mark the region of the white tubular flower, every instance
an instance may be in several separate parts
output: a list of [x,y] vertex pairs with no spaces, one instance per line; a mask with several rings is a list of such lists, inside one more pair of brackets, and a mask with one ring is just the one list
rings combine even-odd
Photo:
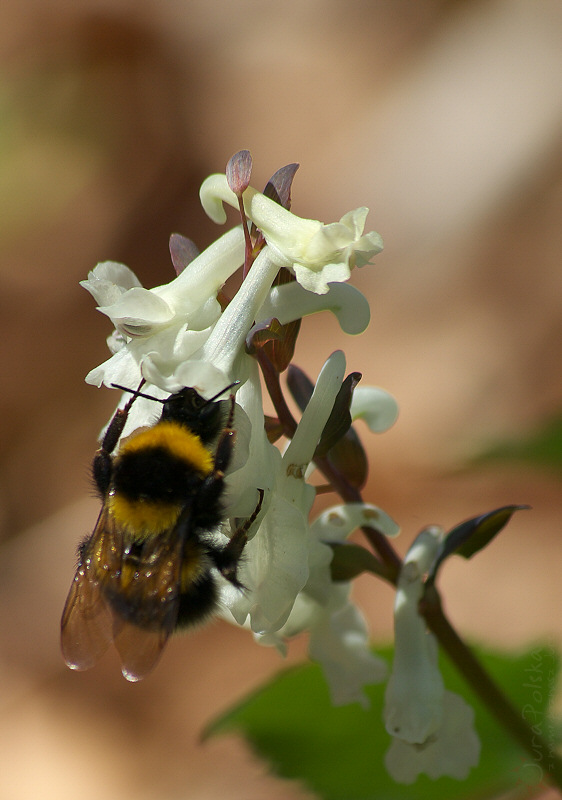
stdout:
[[459,780],[465,780],[468,776],[470,769],[478,764],[481,748],[479,739],[474,729],[474,711],[459,695],[446,690],[443,699],[443,716],[441,727],[424,744],[414,744],[395,738],[385,756],[385,765],[392,778],[399,783],[410,784],[415,781],[419,774],[424,773],[434,780],[442,776],[447,776]]
[[363,708],[368,708],[369,702],[364,692],[364,687],[382,682],[387,676],[387,664],[370,651],[368,629],[362,614],[349,598],[350,584],[332,584],[330,601],[327,606],[321,607],[315,618],[309,624],[310,633],[309,646],[310,657],[321,665],[329,688],[333,705],[345,705],[358,702]]
[[[363,687],[384,679],[387,665],[370,652],[366,622],[350,599],[350,582],[332,582],[330,565],[334,554],[330,542],[341,542],[357,527],[371,524],[391,537],[399,531],[395,522],[375,506],[359,503],[334,507],[308,522],[317,491],[306,479],[314,467],[313,458],[343,382],[347,363],[341,350],[328,357],[291,440],[283,453],[267,439],[258,360],[247,352],[247,343],[264,344],[255,337],[254,325],[260,335],[274,317],[283,325],[310,314],[329,309],[347,334],[359,334],[369,325],[370,311],[366,297],[346,282],[354,266],[362,266],[383,248],[379,234],[363,232],[368,209],[358,208],[331,225],[299,218],[249,186],[243,193],[245,213],[267,240],[246,272],[237,293],[224,309],[216,298],[225,281],[245,262],[245,241],[241,225],[229,232],[190,262],[191,248],[180,236],[170,243],[173,263],[182,272],[168,284],[145,290],[129,268],[109,261],[98,265],[83,284],[116,327],[108,343],[113,356],[86,376],[87,383],[124,386],[127,391],[120,404],[128,403],[142,380],[142,394],[131,403],[122,437],[156,421],[163,412],[155,401],[190,386],[205,398],[218,400],[235,391],[233,452],[225,477],[225,490],[221,497],[222,522],[205,534],[224,545],[228,542],[243,520],[253,519],[235,572],[240,585],[216,572],[220,587],[220,606],[225,617],[250,630],[259,642],[284,650],[286,639],[306,629],[310,634],[310,655],[323,666],[334,703],[367,702]],[[372,430],[385,431],[395,420],[398,408],[391,396],[379,389],[358,389],[350,409],[354,418],[363,417]],[[206,211],[216,222],[225,222],[224,201],[238,209],[238,200],[223,175],[213,175],[201,185],[201,200]],[[250,157],[245,152],[233,161],[234,185],[244,185]],[[289,336],[281,344],[283,350],[272,357],[272,368],[279,369],[294,340]],[[291,269],[297,280],[273,287],[281,267]],[[283,416],[272,390],[273,402]]]
[[421,532],[407,553],[399,578],[394,607],[395,653],[392,673],[386,690],[384,711],[386,728],[390,734],[410,743],[422,744],[440,727],[442,719],[444,685],[437,664],[437,647],[434,637],[426,631],[425,623],[418,611],[418,605],[423,593],[423,579],[435,556],[442,533],[440,529],[433,527]]
[[[244,259],[244,240],[241,227],[237,227],[220,238],[190,263],[176,279],[165,285],[148,290],[144,289],[134,274],[124,265],[107,262],[98,265],[81,285],[89,291],[100,304],[98,310],[107,315],[122,334],[129,337],[145,337],[173,324],[187,323],[190,329],[202,330],[215,322],[220,314],[220,307],[216,301],[216,294],[224,283],[241,265]],[[209,299],[215,299],[210,309]]]
[[473,728],[474,712],[460,696],[445,690],[437,663],[437,643],[434,636],[426,630],[425,624],[418,612],[418,604],[423,592],[423,577],[433,562],[442,534],[441,528],[431,527],[419,534],[408,552],[399,579],[395,603],[395,656],[392,674],[387,687],[385,699],[385,721],[387,730],[394,738],[384,760],[390,775],[398,782],[410,784],[423,772],[433,779],[446,775],[461,780],[467,777],[470,768],[479,762],[480,743]]
[[[101,305],[99,309],[113,321],[118,333],[111,338],[110,347],[114,354],[110,359],[89,373],[85,381],[98,386],[103,383],[109,386],[114,383],[134,388],[143,376],[153,384],[170,393],[182,388],[170,378],[179,364],[189,359],[203,346],[221,315],[221,308],[215,296],[227,278],[239,268],[244,258],[244,239],[240,226],[226,234],[191,262],[176,279],[165,285],[149,290],[142,288],[139,281],[127,267],[109,262],[97,266],[82,284]],[[146,360],[153,372],[150,377],[140,370]]]
[[[222,314],[208,338],[194,359],[183,361],[175,372],[175,380],[178,386],[197,386],[205,382],[205,390],[212,394],[235,379],[243,383],[247,378],[251,360],[244,352],[247,334],[252,326],[278,272],[278,266],[265,248],[258,255],[237,293]],[[214,380],[208,370],[211,364],[214,371]],[[205,375],[200,374],[202,369],[207,370]]]
[[[310,573],[324,565],[326,569],[331,559],[331,549],[326,545],[313,539],[310,534],[308,518],[315,496],[315,489],[304,481],[305,471],[311,460],[344,378],[345,358],[339,350],[329,358],[321,371],[315,388],[293,438],[283,456],[272,446],[261,441],[262,453],[270,453],[263,461],[275,466],[274,487],[264,501],[267,505],[261,524],[245,548],[239,574],[240,580],[249,591],[241,593],[226,585],[222,596],[223,602],[239,625],[249,624],[254,633],[260,635],[273,635],[286,624],[299,593],[308,581]],[[263,486],[262,478],[258,477],[254,486]],[[253,460],[251,444],[248,464]],[[265,437],[262,416],[261,436]],[[246,407],[246,411],[251,420],[251,410]]]
[[349,599],[350,583],[332,583],[328,563],[316,564],[314,582],[323,584],[323,602],[308,594],[309,584],[298,595],[288,620],[279,631],[270,634],[256,635],[259,644],[276,647],[282,654],[286,653],[286,641],[305,631],[309,631],[309,656],[322,666],[333,705],[344,705],[357,702],[366,709],[369,704],[363,687],[384,681],[387,673],[386,663],[370,651],[367,626],[361,612]]
[[[346,281],[353,267],[366,265],[383,247],[382,239],[376,231],[363,235],[368,208],[359,208],[345,214],[339,222],[325,225],[319,221],[299,218],[252,187],[248,187],[243,194],[244,209],[247,216],[262,232],[278,265],[292,269],[298,281],[306,290],[321,294],[327,293],[330,283]],[[225,174],[215,174],[206,179],[201,186],[200,196],[203,207],[208,215],[217,223],[222,224],[226,219],[223,202],[238,209],[238,199],[229,187]]]
[[309,655],[322,666],[334,706],[358,702],[364,707],[369,706],[363,687],[383,681],[387,674],[386,664],[370,651],[367,628],[363,616],[349,598],[351,584],[347,582],[333,583],[330,572],[331,551],[327,558],[325,543],[342,541],[359,526],[376,521],[377,525],[385,534],[395,536],[399,528],[387,514],[377,507],[367,504],[358,503],[333,507],[323,512],[310,526],[311,547],[322,548],[323,554],[311,567],[308,580],[297,598],[287,622],[279,631],[256,637],[260,644],[278,647],[281,652],[285,652],[286,640],[306,630],[310,633]]

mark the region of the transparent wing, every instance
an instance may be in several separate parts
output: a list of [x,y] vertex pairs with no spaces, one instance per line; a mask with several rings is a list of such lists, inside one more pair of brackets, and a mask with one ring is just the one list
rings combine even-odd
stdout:
[[61,647],[64,659],[71,669],[84,670],[91,668],[109,647],[114,637],[114,616],[102,593],[102,586],[109,581],[116,581],[121,565],[122,545],[105,507],[101,513],[93,533],[83,550],[63,612],[61,623]]
[[[155,667],[176,624],[179,609],[184,536],[180,533],[177,526],[164,533],[149,536],[139,545],[132,542],[115,525],[112,517],[104,506],[92,536],[84,548],[63,612],[61,626],[61,645],[64,658],[70,668],[80,670],[92,668],[113,641],[121,659],[123,675],[130,681],[140,680]],[[186,508],[182,514],[182,531],[189,530],[189,512]]]
[[[140,680],[153,669],[159,660],[169,637],[176,626],[179,607],[183,542],[175,527],[167,533],[148,538],[143,544],[141,560],[120,594],[121,601],[118,606],[114,605],[117,627],[114,631],[114,642],[121,658],[123,675],[130,681]],[[127,554],[123,562],[127,565]]]

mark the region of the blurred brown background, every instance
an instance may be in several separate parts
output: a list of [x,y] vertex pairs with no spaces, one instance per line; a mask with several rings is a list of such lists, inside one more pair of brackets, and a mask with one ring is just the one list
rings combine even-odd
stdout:
[[[304,789],[276,781],[235,739],[197,744],[203,723],[279,668],[278,655],[255,646],[248,635],[220,622],[171,644],[155,675],[135,687],[123,681],[112,653],[92,673],[73,674],[64,667],[58,651],[58,619],[72,576],[76,543],[94,524],[97,502],[89,497],[88,468],[98,432],[114,407],[113,393],[84,385],[83,376],[106,357],[107,322],[78,283],[99,260],[124,261],[151,287],[172,277],[167,242],[172,230],[188,235],[202,248],[220,233],[198,206],[198,184],[241,147],[253,151],[255,186],[261,186],[280,165],[300,161],[292,198],[295,213],[330,222],[360,204],[371,208],[367,227],[382,232],[387,249],[353,280],[371,300],[373,321],[364,337],[346,338],[329,318],[304,325],[296,361],[314,375],[332,349],[345,348],[349,367],[394,393],[402,409],[397,427],[380,438],[364,437],[372,456],[368,496],[403,524],[402,551],[420,527],[434,521],[446,526],[506,503],[530,503],[534,510],[518,516],[496,543],[474,561],[448,564],[441,582],[453,622],[468,635],[493,644],[522,645],[537,638],[559,644],[562,639],[560,476],[511,464],[461,472],[455,468],[492,438],[519,435],[558,411],[562,403],[562,227],[560,223],[562,192],[562,8],[557,0],[492,0],[487,2],[411,0],[286,0],[281,4],[235,0],[83,0],[75,5],[58,0],[5,1],[0,24],[0,321],[3,346],[0,436],[0,800],[118,797],[122,800],[306,798]],[[376,638],[390,635],[392,594],[384,587],[362,578],[355,589]],[[290,661],[304,657],[305,641],[291,648]]]

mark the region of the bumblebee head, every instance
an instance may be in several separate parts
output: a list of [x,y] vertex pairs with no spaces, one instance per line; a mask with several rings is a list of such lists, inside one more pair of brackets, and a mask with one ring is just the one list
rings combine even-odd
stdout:
[[205,399],[193,388],[187,387],[171,395],[165,400],[145,394],[138,390],[131,390],[117,384],[111,384],[116,388],[129,392],[135,397],[143,397],[161,403],[163,407],[160,421],[171,421],[183,426],[199,436],[203,443],[211,442],[218,434],[223,426],[227,410],[227,401],[217,401],[218,398],[238,383],[237,381],[229,385],[209,399]]
[[216,437],[223,425],[226,412],[225,401],[216,401],[216,396],[208,400],[204,399],[192,388],[187,387],[170,396],[163,404],[161,420],[172,421],[180,424],[199,436],[204,443]]

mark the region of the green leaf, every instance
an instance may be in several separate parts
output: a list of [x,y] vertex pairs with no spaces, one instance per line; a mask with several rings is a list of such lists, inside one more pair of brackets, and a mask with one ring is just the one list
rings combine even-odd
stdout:
[[[286,671],[210,724],[205,731],[205,737],[235,732],[244,735],[254,750],[269,763],[273,771],[282,777],[299,780],[324,800],[465,800],[476,797],[483,800],[517,787],[529,795],[529,782],[545,780],[543,771],[548,755],[538,752],[533,756],[522,751],[484,706],[469,690],[452,665],[442,657],[442,672],[447,688],[464,696],[475,710],[475,726],[482,743],[481,762],[462,783],[446,777],[433,781],[423,775],[411,786],[395,784],[386,772],[382,758],[391,741],[381,720],[385,685],[369,687],[367,691],[372,707],[367,711],[356,705],[333,708],[320,668],[315,665],[307,665]],[[518,656],[477,651],[485,667],[519,707],[527,710],[527,721],[536,726],[552,748],[556,745],[554,729],[546,716],[548,701],[554,692],[559,663],[558,655],[550,648],[539,645]],[[390,659],[391,649],[387,648],[380,653]]]
[[443,541],[430,571],[430,576],[434,580],[438,569],[445,559],[451,555],[456,554],[468,559],[485,547],[506,525],[515,511],[529,509],[528,505],[508,505],[465,521],[454,527],[446,536]]
[[488,448],[472,462],[477,464],[488,461],[521,461],[556,470],[562,470],[562,414],[543,423],[535,432],[517,439],[508,440],[494,444]]

